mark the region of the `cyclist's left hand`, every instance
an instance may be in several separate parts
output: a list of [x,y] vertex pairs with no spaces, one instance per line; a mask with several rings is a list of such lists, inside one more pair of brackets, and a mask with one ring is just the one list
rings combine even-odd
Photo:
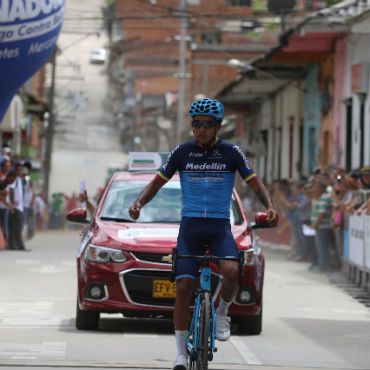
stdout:
[[278,213],[277,212],[274,208],[269,208],[266,210],[267,216],[266,221],[269,223],[270,227],[276,227],[278,223],[279,217]]

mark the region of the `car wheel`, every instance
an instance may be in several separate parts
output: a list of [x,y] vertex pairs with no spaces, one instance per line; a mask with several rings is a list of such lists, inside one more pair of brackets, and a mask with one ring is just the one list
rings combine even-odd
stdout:
[[100,312],[94,311],[89,311],[81,310],[78,303],[78,299],[77,301],[76,316],[75,324],[77,329],[82,330],[97,330],[98,328],[99,322]]
[[261,333],[262,329],[262,307],[261,305],[261,310],[259,314],[258,315],[250,316],[243,316],[239,318],[239,333],[241,334],[258,335]]

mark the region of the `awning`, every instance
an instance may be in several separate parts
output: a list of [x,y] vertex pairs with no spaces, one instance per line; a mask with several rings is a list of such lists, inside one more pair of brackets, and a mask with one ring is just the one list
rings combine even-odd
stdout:
[[262,61],[259,63],[251,66],[252,70],[247,72],[231,83],[218,94],[217,98],[227,105],[236,105],[246,103],[251,103],[260,101],[267,96],[273,94],[284,87],[291,85],[299,89],[300,89],[297,85],[297,80],[303,78],[307,63],[288,63],[290,64],[276,62]]
[[1,123],[0,127],[0,131],[5,132],[11,132],[20,131],[21,123],[24,117],[23,114],[23,103],[21,98],[17,95],[15,95],[9,106],[9,107]]
[[311,64],[321,62],[331,53],[335,40],[347,34],[350,23],[367,15],[370,11],[370,1],[360,7],[355,0],[348,0],[341,3],[312,14],[294,28],[287,30],[280,38],[279,44],[264,55],[250,64],[248,70],[218,93],[217,98],[226,104],[235,105],[256,102],[288,85],[296,86],[303,76],[307,67]]

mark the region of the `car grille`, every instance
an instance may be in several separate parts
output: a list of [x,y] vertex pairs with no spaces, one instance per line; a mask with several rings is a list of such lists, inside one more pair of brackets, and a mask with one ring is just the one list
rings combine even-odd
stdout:
[[[161,270],[138,269],[136,270],[131,270],[121,273],[120,277],[123,288],[128,299],[133,303],[150,306],[165,307],[173,307],[175,302],[175,298],[158,298],[152,296],[153,280],[157,279],[162,280],[170,280],[171,275],[171,271]],[[211,289],[213,297],[218,294],[220,279],[218,275],[212,273],[211,282]],[[191,304],[194,305],[194,293]],[[197,279],[196,286],[199,286],[199,279]]]
[[162,258],[171,256],[171,254],[165,253],[155,253],[137,252],[132,252],[131,254],[136,258],[139,260],[147,262],[156,263],[167,264],[171,264],[171,260],[170,257],[168,261],[163,261]]

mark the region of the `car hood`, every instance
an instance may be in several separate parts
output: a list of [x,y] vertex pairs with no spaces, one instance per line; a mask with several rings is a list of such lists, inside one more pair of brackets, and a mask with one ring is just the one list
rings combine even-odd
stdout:
[[179,229],[179,224],[149,224],[127,223],[105,222],[96,222],[92,243],[126,250],[128,251],[135,250],[139,247],[142,251],[148,250],[153,251],[153,248],[160,248],[171,249],[176,246],[177,237]]
[[[176,246],[179,229],[179,224],[164,224],[122,223],[97,221],[93,228],[93,236],[91,243],[108,247],[123,249],[127,251],[137,250],[139,247],[141,251],[149,251],[153,252],[153,248],[167,251]],[[245,230],[245,226],[239,225],[237,226],[232,226],[232,231],[235,239],[239,240]]]

